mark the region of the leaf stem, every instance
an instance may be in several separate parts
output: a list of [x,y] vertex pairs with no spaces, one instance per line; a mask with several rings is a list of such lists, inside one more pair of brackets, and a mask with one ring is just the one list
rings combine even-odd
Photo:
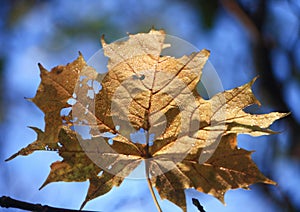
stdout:
[[[153,188],[149,175],[150,177],[149,170],[149,159],[152,160],[149,158],[148,157],[145,161],[145,172],[148,185],[151,195],[154,201],[156,207],[158,211],[158,212],[162,212],[162,210],[159,204],[153,189]],[[149,153],[149,133],[150,132],[146,131],[146,149],[147,153],[146,151],[147,156],[151,155]]]
[[146,177],[149,189],[152,197],[154,201],[155,205],[157,208],[158,212],[162,212],[162,210],[159,204],[155,194],[153,188],[151,181],[149,177],[149,166],[148,161],[145,161],[145,165]]

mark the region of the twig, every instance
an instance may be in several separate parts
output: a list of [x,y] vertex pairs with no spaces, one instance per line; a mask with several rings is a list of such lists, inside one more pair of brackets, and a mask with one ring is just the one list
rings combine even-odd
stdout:
[[199,211],[200,212],[205,212],[204,208],[203,207],[200,203],[198,199],[194,198],[192,198],[192,203],[196,206]]
[[255,41],[259,39],[260,35],[259,29],[257,27],[245,12],[235,0],[220,0],[220,2],[224,9],[228,11],[229,13],[234,15],[239,18],[239,20],[243,23],[245,27],[247,27],[253,40]]
[[21,201],[13,199],[7,196],[2,196],[0,199],[0,206],[4,208],[15,208],[22,209],[27,211],[40,212],[97,212],[95,211],[84,211],[68,209],[61,208],[57,208],[45,205],[38,204],[34,204]]

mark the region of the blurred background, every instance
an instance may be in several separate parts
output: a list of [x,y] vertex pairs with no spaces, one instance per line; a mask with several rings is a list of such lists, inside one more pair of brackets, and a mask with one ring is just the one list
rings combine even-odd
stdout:
[[[282,134],[256,138],[248,136],[239,136],[239,146],[249,150],[254,150],[253,156],[254,160],[265,175],[277,182],[279,186],[273,186],[258,184],[251,186],[251,191],[239,189],[227,192],[225,196],[226,206],[211,196],[190,190],[186,191],[187,197],[188,211],[197,211],[190,198],[198,198],[206,211],[300,211],[300,109],[300,0],[294,0],[138,0],[91,0],[66,1],[52,0],[1,0],[0,5],[0,157],[0,194],[25,201],[72,209],[78,209],[85,197],[89,182],[77,183],[52,183],[40,191],[38,189],[46,178],[50,170],[50,163],[60,159],[54,152],[38,152],[26,157],[20,157],[8,162],[3,162],[9,156],[36,139],[36,134],[26,126],[36,126],[43,129],[43,114],[34,104],[27,101],[23,97],[33,97],[40,82],[38,61],[48,69],[60,64],[65,64],[74,60],[80,50],[87,60],[101,48],[99,38],[104,33],[108,43],[123,37],[128,33],[147,32],[152,27],[164,29],[168,34],[177,36],[193,44],[199,49],[205,48],[211,51],[210,61],[214,66],[223,84],[224,89],[229,89],[246,83],[256,76],[260,77],[254,85],[254,93],[262,103],[262,107],[251,107],[249,111],[259,113],[274,111],[291,112],[290,116],[273,124],[272,129],[282,132]],[[106,195],[89,202],[84,209],[100,211],[156,211],[146,182],[142,180],[127,180],[119,187],[114,189]],[[181,211],[167,200],[161,202],[163,211]],[[0,211],[19,211],[15,209],[0,209]]]

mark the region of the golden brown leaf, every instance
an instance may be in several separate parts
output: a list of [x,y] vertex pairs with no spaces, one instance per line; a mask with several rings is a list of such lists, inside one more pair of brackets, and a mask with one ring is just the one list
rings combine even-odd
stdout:
[[98,174],[102,170],[90,160],[82,149],[77,139],[76,133],[64,126],[59,133],[59,142],[61,146],[59,149],[59,154],[63,159],[63,161],[59,161],[55,162],[51,165],[51,171],[48,177],[40,189],[47,185],[48,183],[60,181],[65,181],[69,182],[76,181],[85,181],[90,178]]
[[214,196],[224,203],[224,195],[227,190],[238,188],[248,188],[249,185],[260,182],[270,184],[276,184],[271,180],[270,180],[263,175],[251,159],[251,152],[241,149],[237,147],[236,134],[229,134],[223,137],[219,145],[211,158],[203,164],[199,164],[198,159],[203,149],[197,149],[196,154],[190,154],[181,162],[177,163],[175,168],[165,173],[165,161],[156,160],[151,163],[151,169],[155,172],[161,172],[162,174],[155,178],[153,178],[153,183],[156,187],[160,195],[163,199],[168,199],[186,211],[186,203],[184,190],[188,188],[194,188],[202,192],[210,194]]
[[62,109],[70,106],[67,101],[71,98],[73,93],[81,71],[83,70],[86,65],[83,57],[80,52],[79,56],[74,62],[70,63],[65,66],[60,65],[60,66],[55,67],[49,72],[39,63],[41,81],[35,97],[29,100],[33,102],[42,110],[45,115],[45,132],[35,127],[31,128],[36,132],[38,136],[37,140],[33,143],[22,149],[17,153],[13,155],[6,160],[10,160],[19,155],[26,155],[30,154],[34,151],[38,150],[53,149],[57,149],[58,136],[60,129],[63,125],[62,118],[60,114]]
[[[119,186],[122,182],[124,178],[117,176],[111,174],[102,169],[93,162],[91,160],[86,153],[82,148],[77,138],[76,132],[72,131],[67,127],[62,127],[59,136],[59,142],[61,146],[59,149],[59,154],[63,159],[62,161],[58,161],[51,164],[51,170],[46,180],[40,188],[41,189],[48,184],[52,182],[64,181],[67,182],[82,182],[90,179],[90,184],[86,199],[83,203],[81,209],[88,201],[106,193],[110,191],[113,186]],[[132,162],[129,157],[124,163],[131,164],[126,173],[129,174],[139,163],[134,163],[135,166],[132,167]],[[88,151],[95,151],[94,146]],[[123,171],[123,175],[125,170],[118,170],[118,172]],[[120,168],[124,169],[125,164]]]
[[30,100],[35,103],[45,114],[45,136],[42,142],[47,144],[56,143],[58,138],[58,136],[62,123],[60,112],[64,108],[70,107],[67,101],[72,97],[74,90],[76,84],[80,75],[80,73],[86,65],[81,53],[78,58],[73,62],[64,66],[58,66],[54,68],[49,72],[41,65],[39,64],[40,69],[41,73],[41,83],[34,98]]
[[[287,115],[276,112],[258,115],[246,113],[243,109],[252,104],[260,104],[250,89],[255,79],[244,85],[218,94],[206,101],[196,91],[204,66],[210,54],[208,50],[204,50],[180,57],[162,56],[162,51],[171,45],[164,42],[166,35],[164,31],[152,30],[148,33],[129,35],[129,40],[108,44],[101,38],[105,57],[109,57],[107,74],[98,74],[93,67],[87,66],[81,55],[77,60],[66,66],[59,66],[48,72],[40,65],[42,81],[36,95],[32,100],[45,114],[45,132],[34,128],[38,135],[38,140],[13,155],[10,159],[18,155],[27,155],[36,150],[55,149],[64,160],[51,164],[51,172],[42,187],[52,182],[61,181],[82,181],[89,180],[90,184],[86,198],[81,208],[89,201],[110,191],[113,186],[119,186],[123,180],[127,176],[144,160],[146,164],[148,183],[156,188],[163,199],[167,199],[179,206],[182,210],[186,211],[185,189],[191,188],[213,195],[224,203],[224,194],[228,189],[245,188],[257,182],[276,184],[261,173],[251,159],[251,152],[238,148],[236,138],[239,133],[249,134],[253,136],[273,134],[269,127],[274,121]],[[67,103],[71,97],[75,101],[72,105],[72,113],[67,117],[60,117],[61,109],[71,106]],[[137,142],[132,135],[138,132],[142,134]],[[97,92],[94,88],[94,84],[101,84],[102,89]]]

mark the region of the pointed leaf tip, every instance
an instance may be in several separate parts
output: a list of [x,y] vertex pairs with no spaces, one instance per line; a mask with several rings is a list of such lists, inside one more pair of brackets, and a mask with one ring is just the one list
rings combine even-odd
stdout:
[[44,188],[48,183],[47,180],[40,186],[41,187],[37,190],[40,190]]
[[17,154],[20,152],[18,152],[16,153],[15,153],[8,158],[4,160],[6,161],[4,162],[7,162],[17,157],[19,154]]
[[31,129],[37,133],[42,133],[44,132],[40,129],[36,127],[32,126],[26,126]]
[[38,63],[38,68],[39,66],[40,72],[41,74],[46,73],[49,71],[45,68],[43,66],[41,63]]
[[205,56],[209,56],[211,52],[211,51],[207,49],[204,49],[201,51],[207,55]]
[[106,46],[107,44],[105,41],[105,36],[106,35],[102,34],[100,40],[100,41],[102,45],[102,47]]
[[24,98],[24,99],[30,102],[33,102],[33,98],[25,97]]
[[85,200],[81,205],[79,210],[81,211],[85,206],[88,201],[89,200]]
[[83,55],[81,51],[78,51],[78,55],[80,56],[77,57],[77,61],[80,60],[82,61],[80,62],[86,63]]
[[254,84],[259,77],[260,76],[255,76],[249,83],[251,87],[253,84]]

